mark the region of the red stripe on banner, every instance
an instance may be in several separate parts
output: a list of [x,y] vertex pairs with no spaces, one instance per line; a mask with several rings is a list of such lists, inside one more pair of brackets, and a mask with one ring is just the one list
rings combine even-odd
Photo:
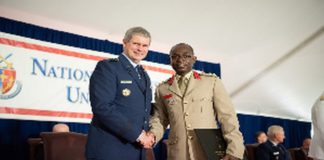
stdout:
[[13,40],[5,38],[0,38],[0,43],[7,45],[29,49],[35,50],[52,53],[60,55],[62,55],[74,57],[93,60],[99,61],[97,60],[105,59],[106,57],[90,55],[76,52],[72,51],[62,50],[64,49],[59,49],[51,47],[44,46],[36,44],[33,44],[25,42]]
[[[55,54],[68,56],[80,58],[85,59],[93,60],[97,61],[108,58],[106,57],[98,56],[81,53],[72,51],[69,51],[61,49],[34,44],[20,41],[4,38],[0,38],[0,44],[9,45],[11,46],[24,48],[29,49],[46,52]],[[176,73],[174,71],[169,69],[165,69],[153,66],[143,65],[143,67],[147,70],[168,74],[172,74]]]
[[175,74],[175,71],[167,69],[165,69],[157,67],[145,65],[142,66],[147,70],[149,70],[153,71],[167,74],[171,74],[171,75]]
[[16,108],[6,107],[0,107],[0,113],[12,114],[21,115],[28,115],[41,116],[58,117],[75,118],[91,119],[93,115],[90,113],[82,113],[72,112],[54,111],[47,110],[29,109]]

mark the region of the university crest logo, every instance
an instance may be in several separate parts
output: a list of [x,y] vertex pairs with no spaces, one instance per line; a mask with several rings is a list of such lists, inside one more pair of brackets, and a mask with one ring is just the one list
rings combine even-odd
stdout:
[[22,88],[22,86],[21,82],[17,81],[16,78],[16,71],[13,67],[13,63],[9,61],[8,62],[8,58],[12,56],[12,54],[10,54],[2,58],[2,55],[0,55],[0,99],[9,99],[14,97],[17,95],[18,95]]

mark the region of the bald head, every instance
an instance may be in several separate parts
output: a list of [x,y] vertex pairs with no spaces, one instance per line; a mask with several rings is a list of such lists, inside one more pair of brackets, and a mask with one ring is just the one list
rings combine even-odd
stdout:
[[53,126],[52,131],[53,132],[69,132],[69,126],[65,124],[59,123],[61,124],[57,124]]

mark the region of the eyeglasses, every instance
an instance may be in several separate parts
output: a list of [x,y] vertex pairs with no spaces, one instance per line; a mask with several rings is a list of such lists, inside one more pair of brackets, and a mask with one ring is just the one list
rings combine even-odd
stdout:
[[192,55],[181,55],[183,56],[179,55],[174,55],[170,56],[171,58],[172,59],[181,59],[179,58],[187,60],[192,58],[194,56]]

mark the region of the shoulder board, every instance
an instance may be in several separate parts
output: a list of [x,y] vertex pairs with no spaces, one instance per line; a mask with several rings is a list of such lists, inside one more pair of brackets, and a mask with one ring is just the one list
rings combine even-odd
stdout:
[[203,72],[198,74],[201,76],[211,77],[215,77],[218,78],[218,76],[214,73],[207,73]]
[[120,60],[117,58],[111,58],[107,60],[110,62],[118,62]]
[[120,60],[117,58],[111,58],[106,61],[110,62],[118,62]]
[[159,83],[158,86],[165,84],[172,85],[173,82],[175,77],[173,74],[173,76]]

